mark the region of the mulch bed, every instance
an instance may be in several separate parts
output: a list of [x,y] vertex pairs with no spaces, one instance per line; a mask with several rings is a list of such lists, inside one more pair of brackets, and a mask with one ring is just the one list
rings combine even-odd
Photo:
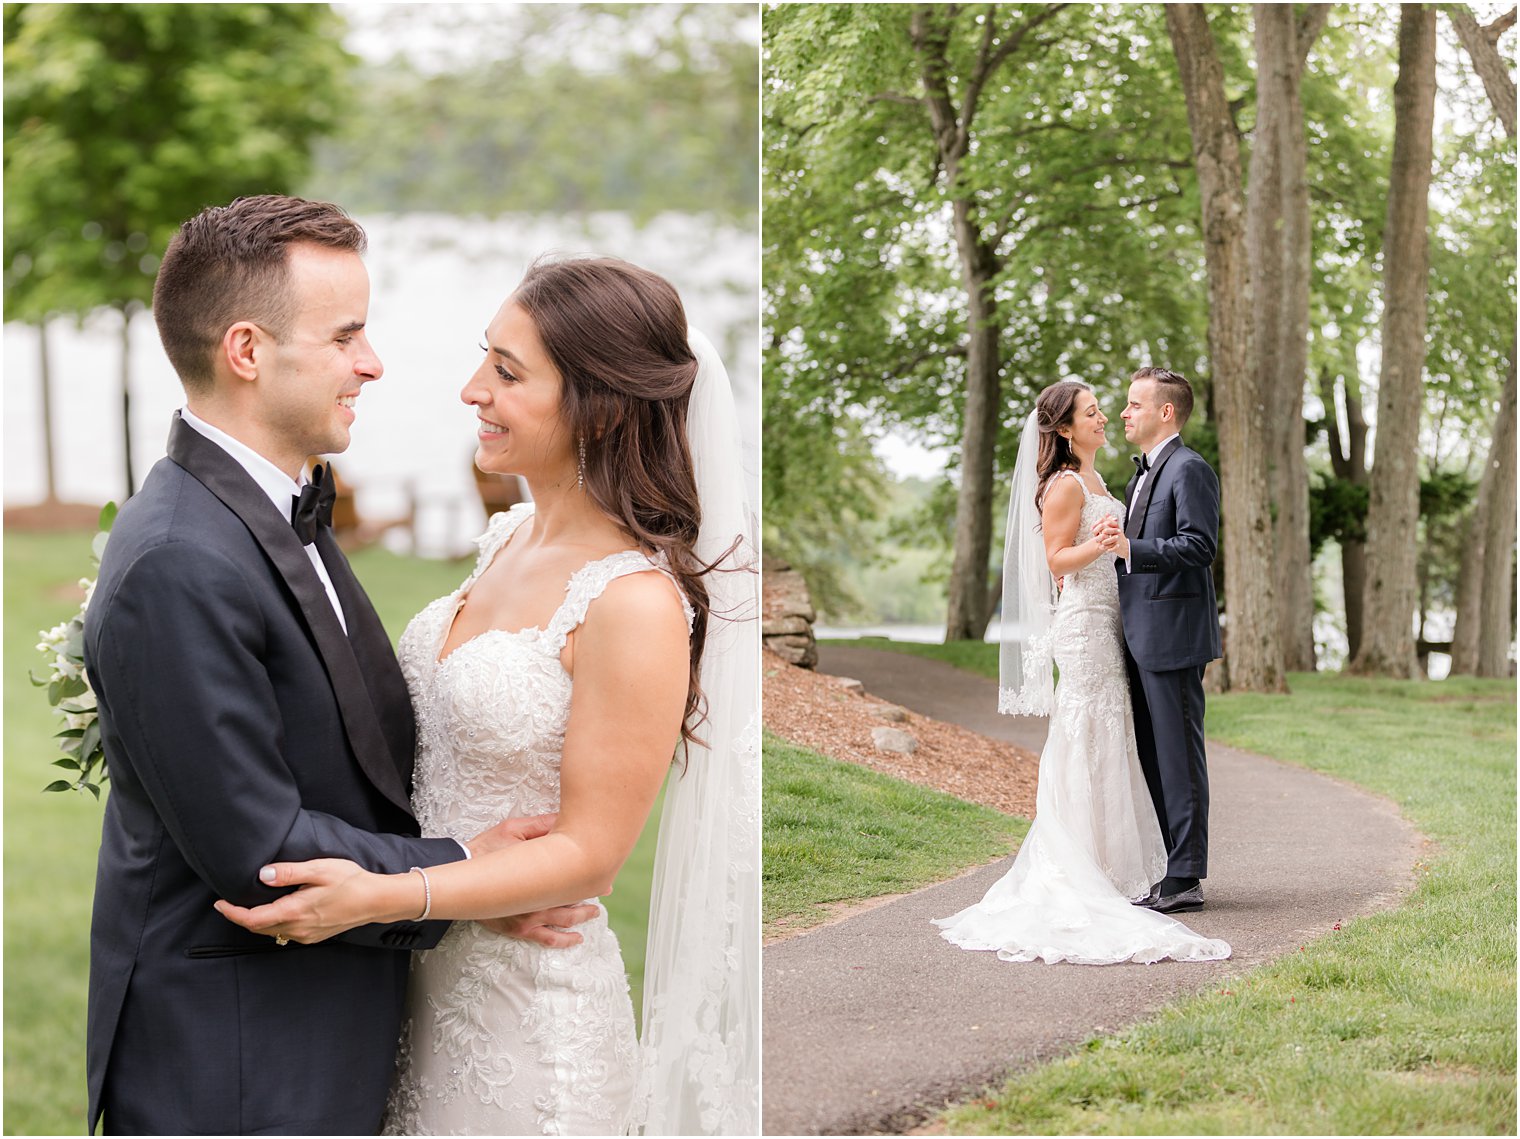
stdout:
[[[848,690],[838,679],[788,664],[773,653],[765,652],[762,665],[765,726],[783,739],[840,761],[850,762],[1010,814],[1032,819],[1034,815],[1038,758],[1034,753],[901,708],[905,719],[894,723],[871,710],[897,707],[873,697]],[[919,747],[910,755],[877,749],[872,739],[872,729],[885,726],[904,730],[916,739]]]

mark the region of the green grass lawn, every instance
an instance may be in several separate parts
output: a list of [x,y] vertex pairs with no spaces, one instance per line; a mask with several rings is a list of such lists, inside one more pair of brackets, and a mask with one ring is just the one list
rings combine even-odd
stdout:
[[[4,541],[4,1030],[5,1050],[4,1121],[7,1134],[83,1134],[85,1126],[84,1038],[89,917],[102,807],[87,796],[39,792],[60,772],[49,764],[56,754],[53,716],[41,691],[28,684],[27,670],[41,667],[36,632],[71,617],[80,602],[76,581],[90,571],[88,534],[43,535],[7,532]],[[394,639],[414,612],[455,587],[468,571],[469,563],[429,562],[370,549],[355,557],[354,566]],[[638,1009],[645,947],[644,936],[658,807],[607,902],[611,921],[621,941]]]
[[[1364,918],[1212,993],[1185,1001],[1117,1036],[1094,1038],[1070,1058],[1034,1070],[943,1116],[951,1132],[987,1134],[1516,1133],[1516,782],[1516,687],[1513,681],[1400,682],[1293,673],[1290,696],[1229,695],[1209,699],[1208,737],[1342,778],[1390,798],[1437,846],[1412,895],[1400,908]],[[970,670],[995,675],[997,646],[894,646],[890,648],[974,665]]]
[[764,741],[763,910],[766,934],[802,929],[828,919],[833,903],[903,892],[953,876],[966,867],[1010,852],[1028,829],[1028,822],[851,764],[835,761],[767,734]]

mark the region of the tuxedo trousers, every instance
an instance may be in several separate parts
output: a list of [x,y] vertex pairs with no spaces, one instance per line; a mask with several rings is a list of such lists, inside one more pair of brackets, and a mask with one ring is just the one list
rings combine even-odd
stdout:
[[1140,764],[1148,786],[1168,852],[1168,877],[1203,878],[1207,876],[1208,816],[1209,793],[1204,734],[1204,665],[1157,672],[1141,668],[1131,654],[1125,651]]

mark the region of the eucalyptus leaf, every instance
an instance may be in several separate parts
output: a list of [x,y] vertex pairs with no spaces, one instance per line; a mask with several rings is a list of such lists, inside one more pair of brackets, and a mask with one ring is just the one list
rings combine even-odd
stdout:
[[84,730],[80,749],[82,758],[91,757],[100,746],[101,742],[101,732],[99,718],[91,720]]
[[55,738],[82,739],[85,733],[85,729],[81,728],[67,728],[55,734]]
[[99,516],[98,529],[102,531],[110,531],[118,512],[118,506],[113,500],[103,506]]
[[53,702],[57,704],[66,699],[83,694],[88,690],[88,683],[81,677],[66,677],[60,679],[57,683],[59,691],[59,698]]
[[96,534],[92,541],[92,556],[97,566],[103,557],[109,537],[107,532],[103,531]]
[[34,671],[28,670],[28,677],[32,685],[36,687],[47,687],[50,683],[50,678],[46,676],[38,677]]

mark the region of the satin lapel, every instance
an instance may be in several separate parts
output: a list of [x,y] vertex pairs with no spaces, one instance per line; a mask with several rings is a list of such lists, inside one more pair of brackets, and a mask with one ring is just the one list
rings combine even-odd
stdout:
[[1175,439],[1153,460],[1144,484],[1127,515],[1125,529],[1126,536],[1131,539],[1141,537],[1145,514],[1164,465],[1179,449],[1182,445],[1180,437]]
[[315,545],[327,569],[345,616],[349,641],[360,668],[363,680],[403,788],[410,788],[415,746],[415,723],[409,693],[384,626],[338,545],[330,528],[318,527]]
[[168,446],[168,457],[195,477],[244,523],[291,591],[328,674],[351,747],[362,771],[387,798],[410,813],[406,789],[378,723],[357,659],[305,550],[289,523],[235,460],[188,425],[175,413]]

